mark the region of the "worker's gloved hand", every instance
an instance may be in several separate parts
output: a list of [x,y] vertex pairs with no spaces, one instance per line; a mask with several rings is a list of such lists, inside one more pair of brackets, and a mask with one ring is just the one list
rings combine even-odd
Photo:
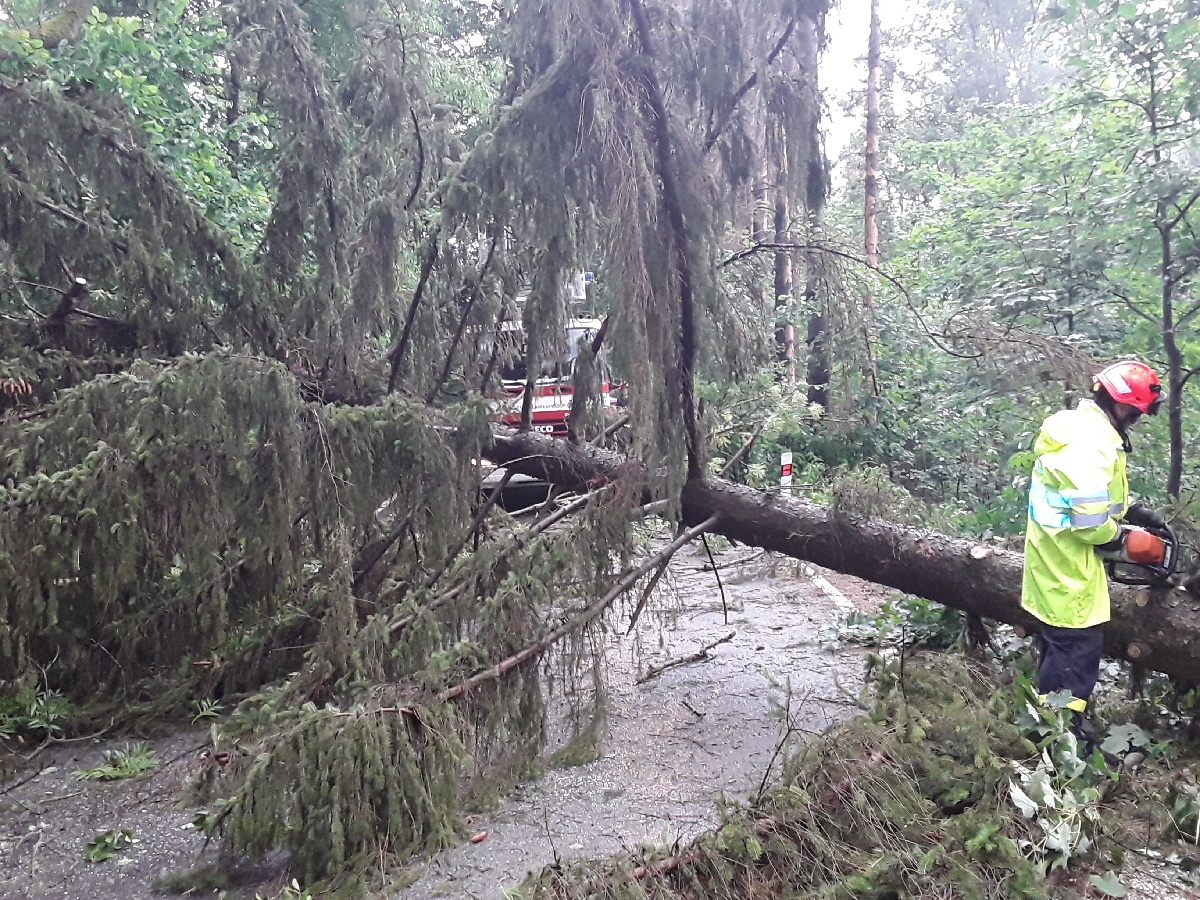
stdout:
[[1095,552],[1103,558],[1108,559],[1119,560],[1123,557],[1126,539],[1129,533],[1132,529],[1131,526],[1122,524],[1119,528],[1117,536],[1112,540],[1094,547]]
[[1132,525],[1153,529],[1162,529],[1167,527],[1167,521],[1156,511],[1140,502],[1136,502],[1128,508],[1123,520]]

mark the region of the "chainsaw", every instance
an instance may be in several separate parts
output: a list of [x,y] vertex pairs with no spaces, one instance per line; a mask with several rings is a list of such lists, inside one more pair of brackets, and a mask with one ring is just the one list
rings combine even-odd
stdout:
[[1117,549],[1100,551],[1110,580],[1121,584],[1147,586],[1158,585],[1170,578],[1175,572],[1179,561],[1180,545],[1177,537],[1169,525],[1153,526],[1137,526],[1121,523],[1122,538]]

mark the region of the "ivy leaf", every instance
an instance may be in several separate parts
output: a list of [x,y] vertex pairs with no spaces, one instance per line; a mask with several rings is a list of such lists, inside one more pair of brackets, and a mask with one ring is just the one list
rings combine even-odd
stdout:
[[1137,5],[1133,2],[1124,2],[1119,5],[1117,12],[1121,18],[1131,21],[1137,17]]
[[90,862],[103,862],[114,857],[119,852],[126,849],[134,843],[131,829],[124,828],[119,830],[111,829],[94,837],[87,845],[84,852],[85,859]]
[[1010,782],[1009,788],[1010,796],[1014,803],[1026,818],[1032,818],[1038,813],[1038,805],[1014,782]]
[[1105,896],[1112,897],[1125,897],[1127,894],[1127,890],[1121,883],[1113,871],[1109,870],[1103,876],[1091,875],[1088,882]]
[[1115,755],[1122,754],[1135,747],[1149,748],[1152,742],[1142,728],[1134,724],[1126,724],[1113,727],[1101,745],[1102,751]]

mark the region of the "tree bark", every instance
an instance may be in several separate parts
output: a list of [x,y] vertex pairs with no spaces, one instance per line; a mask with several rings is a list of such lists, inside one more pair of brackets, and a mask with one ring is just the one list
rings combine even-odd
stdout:
[[[1171,199],[1161,196],[1156,200],[1154,224],[1160,239],[1160,255],[1159,266],[1162,344],[1167,361],[1167,403],[1169,446],[1169,461],[1166,494],[1173,499],[1178,499],[1181,489],[1183,466],[1182,395],[1184,384],[1183,355],[1176,339],[1174,305],[1176,277],[1172,231],[1181,218],[1173,215]],[[1143,109],[1146,115],[1152,144],[1152,156],[1156,172],[1163,163],[1163,142],[1159,120],[1160,91],[1158,70],[1155,59],[1151,58],[1148,66],[1149,96]]]
[[[876,211],[878,200],[878,164],[880,141],[880,86],[881,44],[878,0],[871,0],[868,51],[868,71],[866,101],[866,137],[864,191],[864,259],[870,267],[878,267],[878,227]],[[872,298],[869,290],[864,293],[864,301],[869,310],[872,305]]]
[[[790,224],[790,201],[787,189],[788,180],[787,157],[784,148],[779,147],[775,159],[774,241],[778,247],[786,247],[791,243]],[[792,300],[793,274],[791,249],[780,249],[775,251],[774,286],[774,306],[776,313],[787,310]],[[794,323],[785,319],[777,322],[777,338],[779,345],[780,360],[785,366],[787,383],[794,384],[796,380],[795,358],[796,352]]]
[[[933,532],[875,520],[863,520],[833,515],[828,507],[740,486],[715,478],[690,480],[681,495],[683,523],[693,526],[716,514],[721,517],[712,532],[922,597],[965,612],[1017,626],[1032,634],[1039,623],[1019,606],[1023,562],[1021,554]],[[1181,687],[1200,685],[1200,602],[1180,589],[1135,589],[1112,585],[1112,620],[1106,627],[1106,653],[1164,673]],[[623,456],[586,445],[573,446],[538,434],[522,434],[496,429],[491,457],[495,462],[569,488],[589,488],[608,481],[642,478],[649,484],[654,475]]]
[[[878,205],[878,169],[881,131],[880,108],[881,31],[878,0],[871,0],[868,48],[868,70],[866,100],[866,144],[864,158],[864,258],[869,268],[875,269],[879,266]],[[866,358],[863,373],[873,395],[879,396],[880,392],[874,359],[876,342],[874,301],[869,281],[863,292],[862,326]]]
[[1161,292],[1161,328],[1162,342],[1167,363],[1167,404],[1169,447],[1168,479],[1165,485],[1167,496],[1178,501],[1182,484],[1184,446],[1183,442],[1182,397],[1184,386],[1184,367],[1183,354],[1176,339],[1174,316],[1174,270],[1171,226],[1166,224],[1167,216],[1164,203],[1160,200],[1156,222],[1160,237],[1161,268],[1160,272]]

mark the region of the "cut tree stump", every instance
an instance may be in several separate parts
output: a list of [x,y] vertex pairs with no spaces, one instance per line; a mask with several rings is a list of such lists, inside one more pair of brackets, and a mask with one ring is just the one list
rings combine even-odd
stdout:
[[[926,530],[833,514],[828,507],[792,497],[760,491],[715,478],[689,481],[682,492],[682,517],[685,525],[695,525],[718,513],[721,520],[711,531],[735,541],[771,550],[986,618],[1035,633],[1039,623],[1019,606],[1023,559],[1022,554]],[[1105,629],[1106,653],[1164,673],[1182,688],[1200,684],[1200,600],[1178,588],[1136,589],[1112,585],[1112,620]],[[641,478],[648,484],[653,474],[626,457],[585,444],[574,444],[533,433],[519,433],[497,428],[494,432],[490,458],[517,471],[572,489],[593,488],[605,482]]]

